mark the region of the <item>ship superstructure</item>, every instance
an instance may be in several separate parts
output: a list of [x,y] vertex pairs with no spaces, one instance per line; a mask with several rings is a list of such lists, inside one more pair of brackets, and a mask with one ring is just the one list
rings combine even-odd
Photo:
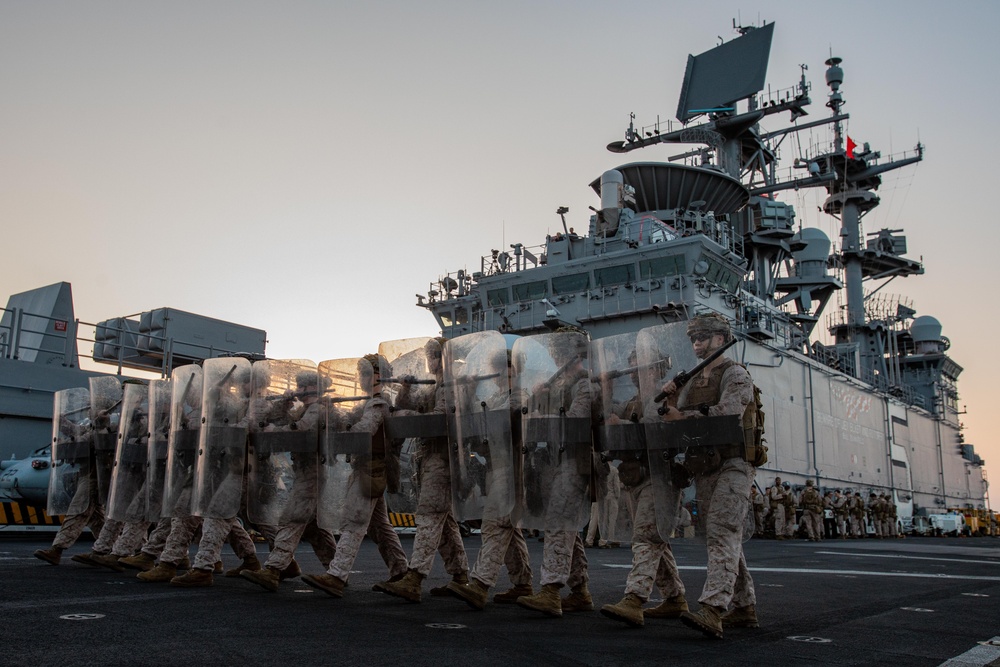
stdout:
[[[947,355],[948,343],[936,318],[917,315],[910,302],[879,292],[888,280],[924,273],[922,263],[906,257],[906,240],[899,229],[863,233],[862,219],[878,205],[882,174],[922,161],[924,147],[886,158],[866,144],[858,146],[846,135],[841,58],[826,60],[827,115],[815,119],[809,114],[811,87],[803,64],[800,80],[786,89],[763,92],[774,25],[736,28],[740,36],[688,60],[675,121],[637,128],[632,114],[624,139],[607,145],[616,155],[681,143],[695,146],[661,161],[627,162],[605,172],[590,184],[600,199],[584,235],[567,225],[565,208],[558,209],[564,231],[547,236],[540,248],[517,243],[482,257],[477,267],[442,275],[416,304],[433,312],[446,338],[486,329],[527,336],[566,324],[582,326],[596,339],[712,311],[727,316],[741,336],[737,359],[746,364],[767,398],[769,459],[765,474],[855,491],[892,490],[902,510],[923,513],[945,507],[985,508],[988,500],[982,460],[962,438],[956,383],[962,368]],[[841,233],[836,249],[822,229],[801,226],[793,206],[778,199],[783,191],[824,188],[823,212],[839,221]],[[781,160],[783,142],[797,132],[828,129],[832,140],[797,154],[787,168]],[[792,124],[776,130],[762,127],[784,118]],[[843,303],[840,308],[825,311],[836,294]]]

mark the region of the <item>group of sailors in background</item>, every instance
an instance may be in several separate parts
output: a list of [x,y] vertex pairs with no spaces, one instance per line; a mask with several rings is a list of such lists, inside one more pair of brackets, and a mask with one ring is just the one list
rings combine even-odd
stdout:
[[[638,627],[648,618],[677,618],[707,636],[721,638],[724,627],[757,627],[753,588],[741,546],[753,531],[750,492],[755,470],[766,458],[752,442],[755,390],[745,368],[720,353],[733,342],[728,322],[715,314],[592,342],[578,329],[516,339],[512,351],[498,332],[480,332],[454,339],[411,339],[381,343],[378,354],[321,362],[219,358],[176,368],[169,379],[145,381],[95,376],[88,389],[67,389],[56,394],[48,512],[65,517],[51,548],[34,553],[54,565],[88,525],[97,537],[91,552],[74,555],[73,560],[120,571],[135,567],[139,580],[185,587],[212,585],[227,540],[242,562],[224,575],[240,576],[272,592],[293,576],[333,597],[341,598],[364,537],[373,539],[387,567],[387,577],[372,589],[418,603],[437,553],[452,581],[428,592],[460,599],[474,609],[483,609],[505,566],[512,586],[491,598],[550,616],[593,610],[582,531],[588,522],[598,524],[603,541],[631,541],[634,559],[622,601],[600,608],[604,616]],[[696,613],[690,610],[668,539],[685,524],[680,497],[693,480],[709,553],[707,578]],[[416,499],[416,530],[409,560],[389,520],[387,499],[409,493]],[[609,520],[591,512],[594,501],[606,507],[608,490],[620,483],[628,498],[628,522]],[[523,530],[545,531],[539,590],[535,589]],[[482,549],[470,566],[459,525],[471,521],[481,525]],[[301,540],[309,543],[326,572],[303,575],[294,555]],[[271,553],[261,564],[243,520],[265,536]],[[655,585],[664,602],[643,609]],[[405,443],[413,476],[402,475]],[[188,547],[198,540],[193,561]]]
[[782,540],[795,538],[797,534],[810,541],[826,539],[895,538],[904,536],[899,527],[897,508],[891,494],[870,492],[866,503],[860,491],[833,489],[822,493],[816,488],[813,480],[807,480],[804,487],[793,489],[789,483],[776,477],[773,485],[761,493],[756,486],[751,491],[751,499],[757,536]]

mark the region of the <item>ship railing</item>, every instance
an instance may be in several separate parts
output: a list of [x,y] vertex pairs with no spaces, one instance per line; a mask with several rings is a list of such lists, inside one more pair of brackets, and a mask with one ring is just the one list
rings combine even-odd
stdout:
[[77,352],[75,335],[76,323],[33,312],[20,308],[0,308],[0,357],[13,360],[34,361],[40,358],[46,358],[46,363],[51,363],[57,357],[62,359],[61,366],[72,367],[76,365]]
[[[168,376],[175,364],[191,363],[191,350],[201,351],[204,358],[214,357],[227,351],[195,342],[177,341],[150,333],[143,333],[144,345],[140,345],[136,315],[95,324],[77,320],[69,321],[16,308],[12,309],[0,308],[0,358],[96,371],[109,364],[116,366],[118,375],[126,368],[153,373],[162,377]],[[174,348],[183,345],[186,353],[184,358],[175,357]],[[163,349],[163,353],[151,354],[149,348]],[[88,349],[90,354],[79,352]]]
[[[511,250],[506,251],[492,250],[490,255],[481,256],[480,270],[479,274],[483,276],[489,276],[508,273],[513,273],[529,268],[533,268],[546,263],[546,245],[528,247],[521,244],[511,244]],[[563,237],[561,232],[554,236]],[[473,279],[477,278],[474,273]]]

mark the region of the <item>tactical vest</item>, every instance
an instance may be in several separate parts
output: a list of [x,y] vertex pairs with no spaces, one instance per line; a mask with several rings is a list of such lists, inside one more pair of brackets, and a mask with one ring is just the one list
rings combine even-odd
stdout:
[[802,492],[801,504],[804,509],[814,512],[821,512],[823,508],[821,498],[818,491],[813,487],[808,487]]
[[[699,448],[692,454],[688,454],[687,459],[694,459],[691,465],[686,464],[689,470],[696,472],[696,467],[701,468],[701,473],[720,467],[721,461],[729,458],[740,457],[757,467],[767,462],[766,449],[758,440],[757,434],[759,406],[759,390],[753,385],[753,395],[742,416],[742,424],[744,432],[744,441],[718,447]],[[707,378],[700,375],[690,380],[682,393],[677,407],[681,410],[699,409],[703,406],[713,406],[717,404],[721,396],[722,377],[737,362],[724,357],[722,362],[712,368]]]

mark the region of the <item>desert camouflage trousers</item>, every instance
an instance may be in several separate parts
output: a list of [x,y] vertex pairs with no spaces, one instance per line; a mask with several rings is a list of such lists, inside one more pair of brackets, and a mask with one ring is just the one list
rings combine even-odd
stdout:
[[243,559],[256,555],[256,549],[252,540],[238,519],[234,517],[229,519],[204,518],[202,525],[202,536],[196,556],[193,563],[193,569],[208,570],[213,569],[216,562],[221,561],[221,550],[224,543],[228,540],[237,556]]
[[743,550],[744,525],[749,507],[750,488],[755,472],[753,466],[739,458],[731,458],[723,461],[722,466],[714,472],[695,476],[696,496],[705,528],[708,556],[707,575],[699,603],[727,609],[731,603],[739,607],[755,604],[755,593],[752,579],[746,565]]
[[150,523],[146,521],[138,521],[134,522],[126,522],[111,550],[111,554],[120,558],[135,555],[139,551],[146,541]]
[[389,570],[390,578],[405,573],[407,566],[406,558],[398,537],[389,520],[384,496],[372,498],[352,494],[347,500],[351,505],[345,512],[346,523],[337,542],[335,554],[327,570],[328,573],[346,582],[366,533],[375,543]]
[[141,549],[142,553],[158,558],[165,547],[166,543],[171,531],[172,518],[166,517],[159,520],[153,530],[148,536],[147,540]]
[[65,516],[52,544],[54,548],[67,549],[75,543],[85,528],[89,526],[93,535],[98,536],[102,532],[105,520],[103,509],[95,503],[91,503],[83,512]]
[[308,523],[293,523],[280,526],[273,538],[273,545],[265,566],[282,570],[286,568],[294,557],[296,549],[302,539],[310,544],[325,570],[329,567],[336,553],[336,542],[332,533],[319,527],[314,519]]
[[553,584],[573,586],[588,582],[587,560],[580,531],[586,510],[590,508],[587,502],[587,488],[590,477],[579,474],[576,464],[559,465],[552,480],[544,522],[545,538],[540,582],[543,586]]
[[803,517],[808,539],[823,539],[824,535],[823,516],[822,509],[818,512],[810,510],[803,510]]
[[511,583],[515,586],[522,585],[530,585],[532,581],[532,572],[526,543],[520,528],[513,525],[509,517],[495,520],[484,520],[481,527],[482,546],[470,576],[489,587],[495,586],[502,566],[506,566]]
[[440,550],[446,571],[452,575],[469,573],[469,565],[459,527],[452,511],[452,495],[449,465],[446,459],[435,452],[424,457],[420,463],[421,484],[416,509],[416,529],[413,548],[409,564],[410,568],[426,576],[431,572],[436,552]]
[[122,522],[107,518],[92,548],[93,553],[106,555],[110,553],[116,541],[121,534],[125,524]]
[[662,539],[657,529],[653,490],[651,482],[647,480],[638,486],[627,491],[633,497],[635,504],[635,511],[632,544],[633,563],[626,582],[625,594],[632,593],[644,601],[648,600],[654,584],[658,587],[664,599],[685,594],[685,588],[680,576],[669,543]]

